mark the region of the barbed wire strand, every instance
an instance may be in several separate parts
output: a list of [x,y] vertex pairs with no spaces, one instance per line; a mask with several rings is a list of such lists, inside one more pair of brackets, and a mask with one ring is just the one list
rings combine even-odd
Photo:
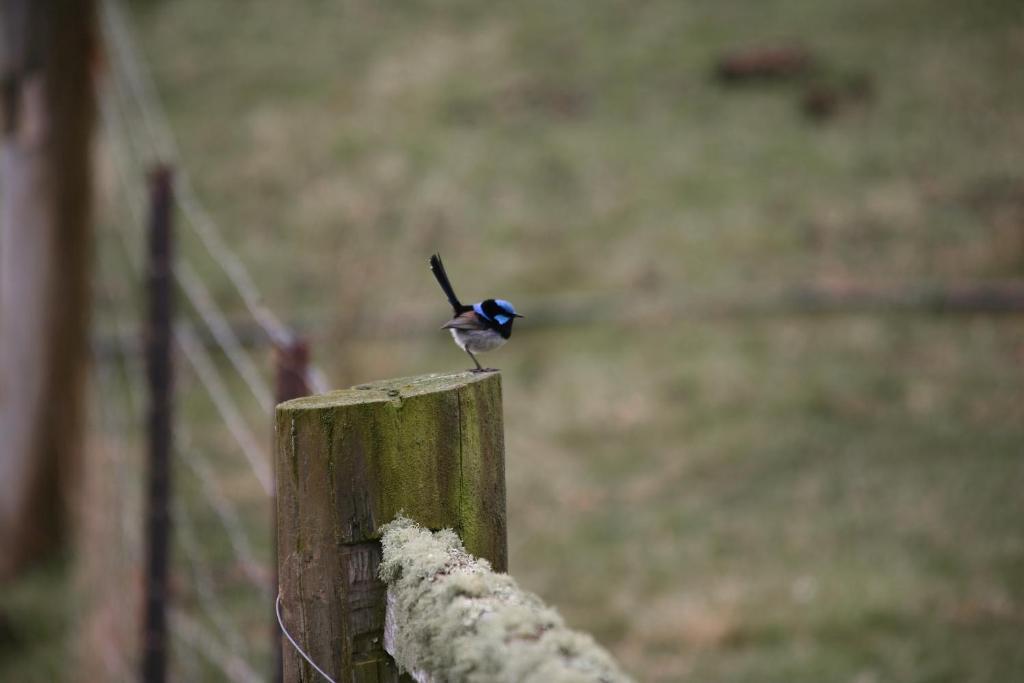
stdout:
[[325,373],[320,366],[309,364],[307,370],[307,378],[309,382],[309,389],[316,394],[321,394],[329,392],[331,385]]
[[[94,406],[100,417],[100,431],[104,435],[102,447],[109,455],[96,463],[103,463],[104,469],[100,475],[105,481],[112,480],[113,486],[105,494],[106,509],[114,509],[118,523],[111,526],[119,533],[116,552],[106,554],[113,562],[115,571],[123,578],[132,575],[140,560],[136,551],[140,546],[138,534],[141,505],[130,494],[138,488],[128,485],[133,468],[138,475],[139,460],[129,455],[135,451],[124,444],[125,434],[133,434],[142,420],[144,395],[139,358],[131,343],[132,336],[124,332],[127,324],[117,303],[119,296],[109,279],[117,270],[111,267],[114,253],[97,245],[98,276],[95,280],[99,302],[103,302],[116,314],[111,316],[117,332],[114,361],[103,359],[93,352],[92,383],[97,396]],[[109,642],[114,653],[104,652],[100,656],[110,678],[118,680],[127,679],[132,668],[125,650],[125,642],[106,637],[103,642]],[[126,398],[123,410],[115,409],[112,399],[120,394]],[[125,611],[121,604],[107,602],[101,610]],[[123,614],[116,614],[114,620],[119,625],[123,623]],[[121,388],[115,375],[114,365],[120,370]],[[103,575],[109,576],[109,565]]]
[[[121,447],[120,437],[112,447],[114,460],[113,475],[117,480],[116,491],[124,492],[129,490],[128,477],[130,463],[125,455],[126,450]],[[128,429],[124,423],[136,425],[141,418],[141,407],[132,397],[132,390],[125,390],[128,397],[126,404],[126,411],[127,419],[123,421],[117,421],[114,430],[122,437]],[[120,517],[120,531],[122,539],[126,546],[130,547],[135,539],[135,530],[132,526],[133,515],[125,514]],[[127,365],[127,354],[122,350],[119,355],[125,386],[129,386],[134,382],[131,371]],[[110,377],[107,364],[97,361],[96,366],[100,381]],[[111,391],[100,397],[106,399],[98,401],[102,405],[106,405],[109,397],[117,392]],[[120,500],[122,507],[128,508],[127,498]]]
[[[194,331],[179,322],[174,327],[173,338],[195,371],[197,377],[212,399],[217,410],[248,461],[253,472],[268,495],[273,493],[273,483],[269,465],[269,456],[264,452],[241,413],[209,353],[198,340]],[[127,232],[123,228],[117,231],[128,260],[138,275],[141,268],[140,259],[136,256],[128,243]],[[137,203],[129,200],[127,204],[132,214],[132,221],[142,221],[141,208]],[[121,171],[122,181],[127,175],[123,159],[114,165]]]
[[159,99],[150,89],[152,85],[151,78],[140,60],[136,58],[136,49],[128,29],[127,22],[117,0],[103,0],[101,4],[101,22],[102,28],[107,37],[106,44],[111,47],[110,53],[112,66],[120,70],[140,109],[142,122],[152,146],[154,155],[153,162],[169,162],[176,156],[175,149],[176,144],[166,119],[159,109]]
[[279,591],[275,600],[275,612],[280,629],[296,651],[300,655],[325,679],[331,683],[337,682],[315,663],[312,659],[298,644],[288,631],[284,624],[281,609],[281,594]]
[[[214,476],[208,460],[194,444],[190,430],[186,423],[178,423],[177,428],[180,440],[179,458],[199,482],[201,492],[206,502],[215,512],[233,549],[235,556],[239,558],[246,576],[255,587],[266,589],[266,578],[257,569],[263,565],[256,560],[248,534],[242,524],[237,509],[222,491],[218,479]],[[117,342],[125,369],[125,376],[136,380],[128,383],[129,391],[133,396],[140,396],[137,400],[133,401],[135,415],[141,419],[141,382],[144,373],[140,356],[126,347],[130,336],[122,327],[123,319],[118,314],[115,321],[118,328]],[[135,215],[128,211],[130,220],[135,220]],[[127,250],[122,249],[123,256],[128,259]]]
[[[114,352],[119,361],[124,382],[129,414],[129,423],[143,414],[145,389],[142,384],[144,372],[140,358],[141,350],[138,346],[137,338],[119,311],[111,317],[113,328]],[[102,276],[95,279],[97,289],[102,298],[108,302],[112,309],[117,310],[115,303],[117,298],[111,285]],[[98,249],[97,262],[100,271],[109,270],[110,263],[105,263],[109,257],[104,257],[101,245]],[[98,366],[103,367],[107,366],[94,354]]]
[[242,523],[237,509],[221,489],[219,481],[212,471],[209,458],[204,455],[202,450],[195,445],[190,432],[183,425],[179,425],[180,445],[179,459],[188,468],[200,486],[201,493],[205,501],[213,510],[217,516],[232,548],[234,556],[241,562],[242,569],[251,584],[256,588],[265,589],[267,585],[266,576],[258,569],[265,566],[256,559],[249,536]]
[[[145,389],[142,385],[144,374],[137,348],[133,348],[131,340],[136,338],[128,329],[128,325],[120,314],[113,316],[116,332],[116,350],[127,397],[126,410],[120,414],[122,419],[118,421],[116,430],[121,437],[126,433],[133,433],[135,427],[142,424],[143,417]],[[116,441],[117,459],[114,474],[118,481],[117,491],[122,492],[129,491],[128,480],[129,460],[122,455],[121,440]],[[131,527],[132,515],[122,515],[121,520],[121,533],[126,545],[132,548],[136,533],[140,528]],[[116,298],[113,287],[103,276],[96,279],[98,291],[113,309]],[[102,249],[97,249],[98,255],[101,264],[111,256]],[[102,372],[108,367],[105,363],[97,362],[98,371]],[[112,272],[101,265],[100,272]],[[107,401],[100,401],[101,405],[106,405]],[[126,508],[129,503],[122,501]],[[133,360],[137,365],[132,367]]]
[[[111,39],[114,67],[124,75],[133,100],[138,104],[154,155],[158,159],[175,165],[175,200],[189,224],[211,256],[227,275],[256,322],[276,346],[287,346],[293,341],[294,335],[263,302],[262,296],[244,264],[234,251],[227,246],[220,229],[198,199],[189,176],[180,160],[180,151],[150,73],[141,59],[128,30],[126,21],[116,0],[103,0],[104,26]],[[325,373],[312,367],[308,379],[314,392],[323,393],[329,389]]]
[[253,472],[267,495],[273,495],[274,487],[268,456],[250,429],[208,352],[199,341],[194,331],[179,322],[174,327],[174,339],[195,371],[196,375],[212,400],[218,412],[248,461]]
[[[133,177],[143,177],[141,172],[132,173],[127,169],[134,166],[128,159],[122,148],[123,137],[118,135],[117,130],[130,131],[130,127],[126,126],[123,113],[117,105],[117,99],[106,96],[100,96],[101,121],[115,177],[115,187],[119,185],[123,193],[123,203],[115,202],[127,208],[128,217],[131,222],[142,221],[144,212],[139,198],[133,185]],[[118,221],[114,221],[117,232],[124,247],[126,259],[135,277],[137,286],[141,288],[142,254],[141,235],[137,232],[125,230]],[[114,88],[114,81],[108,81],[109,88]],[[134,144],[129,142],[133,149],[134,158]],[[136,244],[128,244],[134,240]],[[125,136],[131,136],[128,131]],[[141,194],[141,184],[138,189]]]
[[[206,658],[198,649],[196,645],[187,640],[181,629],[176,629],[171,621],[168,638],[173,640],[172,658],[168,668],[170,680],[179,682],[203,681],[209,677],[204,669]],[[215,664],[216,668],[223,672],[225,667],[223,661]],[[216,676],[225,681],[231,681],[231,677],[226,675]],[[173,619],[173,616],[169,615],[169,620]],[[129,683],[127,678],[123,683]]]
[[[175,511],[180,523],[175,525],[181,545],[190,563],[196,587],[202,599],[202,604],[208,615],[229,638],[231,647],[236,651],[244,649],[244,642],[222,608],[217,612],[213,612],[219,602],[212,588],[212,580],[207,569],[201,567],[191,519],[182,501],[177,498]],[[199,476],[204,496],[221,518],[237,556],[242,556],[243,567],[255,563],[247,539],[233,529],[233,525],[227,520],[238,517],[222,497],[220,501],[210,493],[214,483],[212,477],[204,478]],[[119,313],[115,318],[115,323],[118,327],[117,342],[120,357],[127,383],[129,395],[142,391],[141,386],[132,389],[133,384],[140,383],[143,371],[140,357],[127,348],[128,337],[120,327],[124,323]],[[178,425],[180,442],[176,452],[188,464],[195,468],[202,468],[195,453],[190,434],[184,425]],[[129,420],[142,419],[141,406],[133,406],[129,400]],[[105,279],[101,278],[101,284],[110,301],[114,300]]]
[[[114,476],[120,480],[123,476],[120,465],[124,459],[121,447],[120,439],[111,440],[108,433],[119,431],[110,407],[109,400],[114,381],[109,365],[104,363],[94,363],[95,371],[93,375],[93,390],[96,394],[93,411],[94,419],[99,421],[99,430],[104,436],[102,446],[96,446],[107,451],[105,461],[113,463]],[[106,637],[102,639],[103,646],[99,655],[104,668],[111,677],[119,677],[127,680],[129,669],[127,658],[123,647],[119,647],[116,639]],[[122,547],[128,544],[130,539],[126,531],[126,515],[120,515],[120,524],[115,527],[120,534]],[[122,553],[114,553],[115,561],[120,561],[124,557]],[[120,482],[114,487],[119,492],[125,490]],[[104,574],[110,569],[106,566]]]
[[198,313],[220,347],[246,384],[264,413],[271,413],[275,404],[269,384],[259,373],[249,354],[245,350],[231,325],[210,294],[209,290],[190,263],[185,258],[179,258],[174,269],[175,277],[194,310]]
[[239,655],[251,656],[249,649],[234,623],[230,618],[215,588],[212,574],[199,546],[191,514],[180,496],[173,500],[173,510],[175,517],[174,529],[184,556],[191,572],[200,610],[215,625],[226,641],[228,650]]
[[[187,258],[179,254],[174,269],[175,277],[190,306],[196,311],[224,353],[246,384],[263,411],[271,412],[275,402],[268,382],[259,372],[249,353],[245,349],[225,315],[210,293],[207,287]],[[113,161],[122,180],[135,175],[142,177],[141,156],[137,143],[128,133],[128,141],[131,152],[127,155],[118,150],[113,153]],[[109,119],[110,136],[116,136],[116,129],[127,129],[126,119],[120,108],[116,109],[104,99],[104,116]],[[123,182],[126,192],[126,196],[136,220],[143,220],[142,211],[137,198],[128,186],[128,182]],[[136,171],[132,174],[125,169],[130,166]],[[114,123],[113,118],[118,118],[121,125]]]
[[241,658],[226,652],[225,647],[212,632],[179,608],[172,607],[169,612],[172,631],[179,639],[187,644],[220,670],[227,678],[235,683],[256,683],[264,680]]
[[[289,346],[294,340],[294,336],[263,301],[263,297],[241,259],[225,242],[222,232],[198,199],[189,176],[180,160],[180,151],[150,73],[140,58],[130,35],[122,12],[115,0],[104,0],[103,5],[104,24],[111,38],[115,66],[125,75],[131,95],[138,105],[157,158],[175,165],[175,200],[189,224],[211,256],[227,275],[253,317],[274,344],[279,347]],[[321,393],[328,389],[323,371],[310,372],[308,378],[314,390]]]
[[[239,652],[247,652],[244,640],[216,595],[209,569],[200,561],[193,523],[182,500],[178,499],[174,508],[178,522],[175,526],[181,546],[189,563],[203,612],[228,639],[229,661],[214,662],[225,672],[236,671],[235,680],[256,681],[263,680],[244,665],[244,661],[237,656]],[[224,496],[214,494],[216,483],[191,441],[190,433],[179,424],[179,447],[176,451],[182,461],[197,474],[204,497],[221,520],[233,549],[249,579],[257,588],[266,589],[266,583],[252,568],[258,566],[236,511]],[[119,353],[126,377],[138,376],[138,371],[132,369],[131,364],[141,368],[140,358],[122,346]],[[203,655],[212,660],[219,656],[216,649],[208,649]],[[129,413],[136,413],[132,416],[141,419],[141,414],[129,405]],[[119,342],[128,338],[124,335],[118,334]]]
[[[229,639],[229,647],[235,654],[246,651],[244,641],[217,597],[213,588],[209,570],[200,564],[193,526],[182,501],[177,499],[175,509],[176,517],[179,523],[175,525],[180,544],[191,567],[194,583],[201,599],[200,603],[205,613]],[[221,495],[219,499],[210,495],[211,486],[215,486],[213,478],[197,476],[203,489],[204,497],[221,519],[226,530],[236,556],[240,557],[248,577],[257,587],[265,589],[265,581],[261,581],[250,569],[256,563],[243,532],[232,528],[229,518],[237,519],[237,514]],[[140,358],[121,345],[118,354],[128,387],[132,384],[132,377],[139,377],[141,363]],[[179,434],[184,433],[176,451],[182,461],[191,467],[202,467],[186,430],[181,430],[179,424]],[[141,420],[142,414],[128,399],[128,421]],[[123,456],[116,455],[115,475],[123,479],[124,465]],[[97,372],[109,375],[108,363],[99,362]],[[236,663],[221,663],[221,669],[238,668]],[[120,442],[115,440],[113,447],[121,453]],[[122,480],[118,490],[126,490],[127,484]],[[257,680],[247,674],[242,680]],[[214,652],[207,652],[207,657],[214,657]],[[118,334],[119,342],[127,337]],[[113,428],[117,431],[123,431],[123,426]],[[122,515],[122,520],[127,520],[130,515]],[[127,666],[125,662],[121,662],[120,669]],[[108,396],[117,392],[109,391]]]

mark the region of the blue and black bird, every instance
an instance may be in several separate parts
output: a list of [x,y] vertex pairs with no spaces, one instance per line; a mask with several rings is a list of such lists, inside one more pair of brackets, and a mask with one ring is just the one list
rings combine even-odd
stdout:
[[449,329],[457,345],[469,354],[477,367],[472,372],[487,372],[495,370],[488,368],[483,368],[474,354],[498,349],[510,338],[514,319],[522,316],[517,313],[511,303],[502,299],[487,299],[472,305],[463,305],[455,294],[443,265],[439,254],[435,254],[429,260],[430,268],[453,308],[454,317],[443,325],[441,329]]

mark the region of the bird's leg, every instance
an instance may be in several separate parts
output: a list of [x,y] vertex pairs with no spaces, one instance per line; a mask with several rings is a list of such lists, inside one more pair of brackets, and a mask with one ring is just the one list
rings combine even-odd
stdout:
[[467,350],[466,351],[471,357],[476,365],[476,368],[470,370],[471,372],[478,373],[483,373],[498,372],[498,369],[494,368],[485,368],[480,365],[474,354]]

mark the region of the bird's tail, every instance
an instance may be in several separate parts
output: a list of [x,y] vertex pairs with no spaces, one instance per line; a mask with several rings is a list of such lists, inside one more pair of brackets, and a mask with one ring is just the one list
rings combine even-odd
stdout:
[[439,254],[436,253],[430,257],[429,263],[431,270],[443,291],[446,295],[456,315],[465,311],[465,307],[460,302],[454,292],[442,262]]

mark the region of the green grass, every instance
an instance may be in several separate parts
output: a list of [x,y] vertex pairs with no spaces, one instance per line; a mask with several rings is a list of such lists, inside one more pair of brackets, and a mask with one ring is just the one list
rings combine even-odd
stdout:
[[[809,0],[697,3],[551,2],[305,2],[247,7],[185,0],[133,4],[133,19],[198,191],[254,273],[272,308],[308,322],[319,358],[337,384],[464,367],[467,361],[436,328],[446,312],[423,261],[441,249],[458,291],[470,299],[500,293],[527,313],[511,344],[487,361],[505,369],[511,559],[513,574],[610,648],[640,681],[999,683],[1024,677],[1019,635],[1024,631],[1024,375],[1024,325],[1018,317],[940,317],[889,313],[823,316],[718,314],[717,308],[669,316],[688,300],[741,299],[800,282],[888,285],[1015,279],[1024,272],[1024,74],[1019,65],[1024,16],[1012,0],[982,3]],[[830,73],[866,72],[873,78],[875,97],[819,125],[801,116],[799,83],[724,89],[710,77],[716,57],[733,46],[797,38],[817,52]],[[209,451],[223,454],[216,466],[266,554],[261,496],[192,380],[184,381],[182,415]],[[215,519],[194,505],[205,549],[218,569],[216,584],[254,642],[253,666],[261,666],[265,606],[238,584]],[[615,316],[627,301],[643,312],[627,323],[551,325],[552,313],[567,302]],[[185,230],[182,247],[229,302],[229,289]],[[183,566],[182,603],[195,607]]]
[[[1021,253],[1002,253],[1007,229],[969,199],[1020,175],[1011,140],[1019,140],[1020,75],[1001,66],[1013,60],[1016,11],[1010,3],[975,12],[932,7],[932,3],[822,3],[816,2],[720,3],[711,8],[652,2],[641,11],[622,3],[519,3],[508,9],[451,4],[393,8],[308,4],[277,18],[271,10],[223,18],[199,2],[145,14],[157,67],[189,161],[207,195],[262,273],[279,308],[294,305],[295,292],[315,293],[318,273],[340,273],[388,245],[389,260],[407,259],[434,245],[482,257],[459,268],[470,283],[493,271],[527,294],[541,295],[556,287],[599,293],[653,281],[662,297],[681,289],[802,277],[966,277],[1019,271]],[[796,87],[723,91],[708,79],[720,50],[749,41],[793,36],[817,48],[832,68],[868,71],[877,83],[874,104],[826,126],[810,125],[798,114]],[[367,286],[370,302],[419,308],[420,300],[392,302],[393,291],[412,291],[423,273],[407,267]],[[233,27],[209,39],[219,20]],[[267,248],[276,239],[285,253]],[[225,98],[224,79],[235,83]]]
[[27,575],[11,581],[0,593],[0,673],[4,680],[35,681],[61,680],[68,672],[68,638],[71,632],[70,623],[75,604],[71,603],[69,571],[65,560],[51,559]]
[[[661,339],[632,340],[637,358],[666,368],[662,375],[643,373],[615,349],[616,332],[579,334],[568,367],[526,392],[523,412],[510,410],[509,423],[533,425],[529,436],[509,433],[514,574],[560,604],[572,623],[586,624],[646,680],[848,681],[865,671],[879,680],[995,680],[1020,675],[1022,664],[1015,644],[1021,629],[1022,565],[1019,489],[1024,480],[1020,451],[1020,372],[1007,372],[1016,350],[996,333],[1022,331],[999,323],[921,320],[895,323],[859,318],[835,320],[771,320],[665,332]],[[509,364],[512,377],[537,349],[521,344]],[[600,383],[587,376],[589,364],[605,368]]]

